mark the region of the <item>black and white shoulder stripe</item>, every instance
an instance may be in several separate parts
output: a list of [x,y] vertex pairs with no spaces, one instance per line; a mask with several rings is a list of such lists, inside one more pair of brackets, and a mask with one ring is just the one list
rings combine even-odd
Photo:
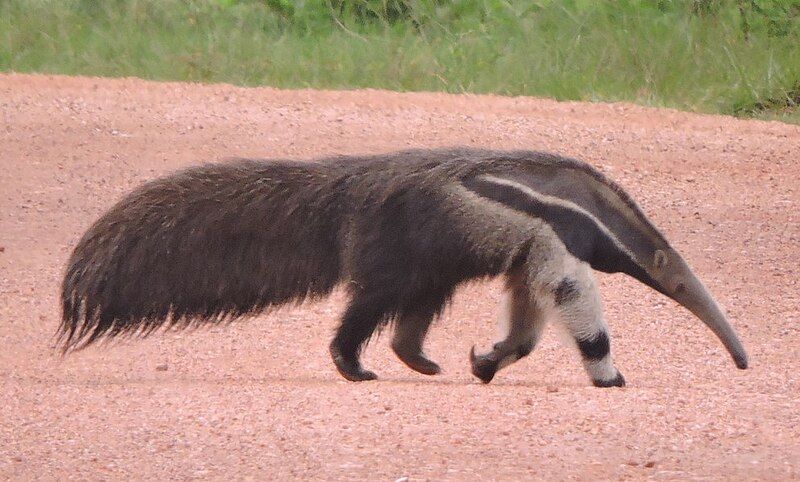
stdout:
[[[662,287],[637,263],[637,258],[615,232],[619,230],[619,226],[610,227],[584,206],[574,200],[551,193],[537,190],[519,180],[503,176],[484,174],[462,180],[462,184],[471,191],[483,197],[497,202],[517,211],[542,220],[550,226],[572,256],[589,264],[594,269],[609,273],[624,272],[663,293]],[[635,226],[625,226],[621,229],[635,229]]]

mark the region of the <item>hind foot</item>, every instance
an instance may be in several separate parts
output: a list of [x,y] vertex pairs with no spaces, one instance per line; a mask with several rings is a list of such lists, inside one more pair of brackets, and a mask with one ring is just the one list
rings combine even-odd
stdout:
[[406,353],[401,349],[393,347],[395,353],[401,361],[413,370],[426,375],[436,375],[440,373],[441,369],[438,364],[427,358],[422,352],[410,353]]
[[334,363],[339,373],[346,379],[354,382],[374,380],[378,378],[374,372],[364,369],[357,357],[347,357],[341,354],[338,349],[331,345],[330,352]]

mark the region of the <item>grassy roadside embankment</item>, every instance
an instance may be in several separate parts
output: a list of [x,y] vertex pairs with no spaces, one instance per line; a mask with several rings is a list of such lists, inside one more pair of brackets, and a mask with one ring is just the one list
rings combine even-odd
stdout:
[[681,1],[653,0],[590,1],[463,0],[451,2],[387,0],[312,0],[293,2],[286,0],[0,0],[0,71],[116,76],[273,86],[347,89],[369,87],[403,91],[418,90],[544,96],[563,100],[624,101],[701,112],[760,117],[800,123],[800,0]]

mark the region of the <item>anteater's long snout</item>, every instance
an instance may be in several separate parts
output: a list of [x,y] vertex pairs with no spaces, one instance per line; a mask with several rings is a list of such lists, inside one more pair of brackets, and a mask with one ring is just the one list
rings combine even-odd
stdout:
[[739,370],[748,368],[748,356],[735,331],[716,302],[702,282],[693,274],[689,271],[685,281],[680,284],[672,297],[683,306],[689,310],[708,326],[720,340],[730,354]]

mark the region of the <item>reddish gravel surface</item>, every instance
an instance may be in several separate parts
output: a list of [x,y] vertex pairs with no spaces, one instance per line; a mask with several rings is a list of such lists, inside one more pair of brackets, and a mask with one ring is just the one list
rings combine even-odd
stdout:
[[[0,394],[0,479],[179,479],[506,480],[539,478],[800,479],[800,267],[800,128],[782,124],[698,115],[619,104],[559,103],[541,99],[367,91],[345,92],[289,91],[120,80],[0,74]],[[430,379],[407,369],[389,352],[386,335],[369,346],[364,363],[381,375],[381,381],[353,385],[337,376],[326,349],[344,300],[340,292],[324,302],[281,311],[229,326],[94,347],[62,360],[50,349],[58,322],[57,290],[67,255],[89,224],[123,194],[141,182],[181,167],[231,156],[310,158],[335,153],[361,153],[448,145],[543,149],[584,158],[623,184],[692,264],[726,308],[751,356],[752,370],[737,371],[719,342],[698,320],[666,298],[623,276],[600,276],[617,362],[630,384],[625,389],[594,389],[582,371],[578,354],[550,332],[531,357],[500,373],[490,385],[479,384],[469,373],[467,353],[473,343],[486,348],[494,337],[499,292],[497,282],[470,285],[459,291],[453,306],[429,336],[428,350],[446,372]]]

